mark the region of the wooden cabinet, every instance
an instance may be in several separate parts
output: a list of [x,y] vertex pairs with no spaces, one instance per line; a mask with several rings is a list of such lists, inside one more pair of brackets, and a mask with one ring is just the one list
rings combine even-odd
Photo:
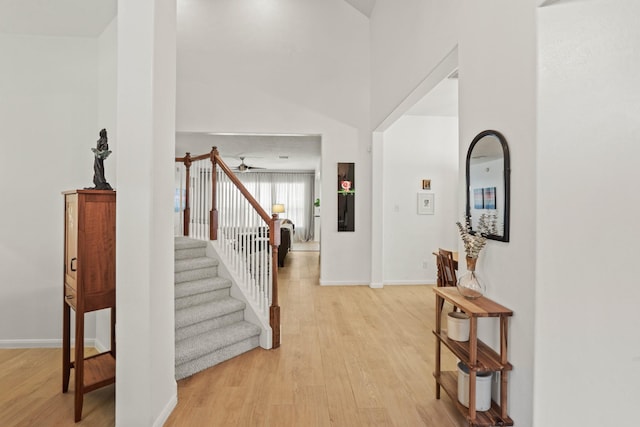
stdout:
[[[508,318],[513,315],[512,311],[489,299],[484,297],[472,300],[467,299],[460,295],[456,287],[445,287],[433,289],[436,294],[436,328],[434,332],[436,339],[436,366],[434,374],[436,381],[436,398],[440,399],[440,391],[442,387],[454,402],[459,410],[466,416],[470,426],[513,426],[513,421],[507,414],[507,404],[508,372],[513,369],[507,358],[507,348]],[[441,320],[443,299],[447,301],[460,309],[470,316],[470,337],[468,342],[459,342],[450,339],[442,328]],[[457,372],[441,372],[441,351],[443,343],[454,355],[469,367],[469,405],[468,409],[457,401]],[[476,411],[476,377],[478,372],[490,372],[499,373],[500,383],[500,402],[491,401],[491,408],[487,411]],[[477,338],[477,320],[484,317],[498,317],[500,327],[500,349],[499,353],[495,351]]]
[[[63,193],[65,204],[64,237],[63,329],[63,392],[67,392],[69,387],[70,371],[73,367],[75,375],[75,387],[74,416],[76,422],[80,421],[82,414],[83,397],[85,393],[115,382],[115,260],[115,241],[116,191],[98,190],[75,190]],[[84,358],[84,316],[87,312],[111,308],[111,346],[110,351]],[[75,313],[75,336],[74,361],[71,361],[70,334],[71,308]]]

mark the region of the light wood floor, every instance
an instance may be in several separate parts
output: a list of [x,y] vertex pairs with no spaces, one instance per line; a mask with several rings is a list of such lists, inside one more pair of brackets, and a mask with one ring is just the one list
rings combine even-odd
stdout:
[[[107,427],[115,425],[115,385],[108,386],[85,395],[83,409],[83,420],[79,423],[74,423],[74,379],[72,370],[68,393],[62,394],[62,349],[5,349],[0,351],[0,426],[7,427],[22,426],[26,427],[75,426]],[[97,352],[93,349],[86,349],[84,354],[89,355]]]
[[[468,425],[443,391],[441,400],[435,400],[433,372],[434,364],[434,297],[430,286],[391,286],[374,290],[364,286],[318,287],[319,265],[317,252],[292,252],[287,256],[286,267],[280,269],[280,304],[282,308],[282,346],[276,350],[257,349],[178,382],[178,404],[165,426],[411,426],[460,427]],[[61,394],[61,355],[59,349],[23,349],[19,350],[0,350],[0,426],[73,426],[73,376],[69,393]],[[114,425],[114,386],[86,394],[81,425],[92,426]],[[455,360],[444,350],[444,368],[455,370]]]

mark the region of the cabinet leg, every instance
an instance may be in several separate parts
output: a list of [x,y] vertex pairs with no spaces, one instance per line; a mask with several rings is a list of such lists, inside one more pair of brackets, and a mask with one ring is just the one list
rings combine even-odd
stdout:
[[75,350],[75,359],[74,363],[75,373],[75,399],[74,404],[75,422],[80,422],[82,415],[83,396],[84,392],[83,388],[84,366],[84,313],[77,311],[76,314],[76,327]]
[[63,334],[62,357],[62,392],[65,393],[68,391],[71,365],[70,360],[70,308],[68,304],[63,301]]
[[81,421],[82,415],[83,397],[83,393],[81,392],[77,392],[77,390],[75,394],[74,411],[74,421],[77,422]]
[[112,306],[111,311],[111,347],[110,352],[115,359],[116,355],[116,343],[115,338],[116,308]]

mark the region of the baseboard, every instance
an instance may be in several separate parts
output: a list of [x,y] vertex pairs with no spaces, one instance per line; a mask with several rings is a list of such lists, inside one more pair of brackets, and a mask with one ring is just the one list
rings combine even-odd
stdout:
[[320,280],[319,282],[321,286],[369,286],[370,284],[369,282],[365,282],[345,281],[328,281]]
[[436,283],[434,283],[428,280],[396,280],[392,281],[385,281],[383,286],[404,285],[425,285],[432,286]]
[[177,396],[177,382],[175,388],[176,392],[173,395],[169,400],[153,424],[153,427],[162,427],[164,424],[166,422],[176,406],[178,401]]
[[320,286],[367,286],[374,289],[379,289],[385,286],[402,285],[435,285],[435,282],[427,280],[399,280],[379,282],[369,282],[339,281],[328,281],[320,280]]
[[[62,339],[19,339],[17,340],[0,340],[0,349],[36,348],[62,348]],[[85,347],[96,347],[96,339],[85,339],[84,341]],[[71,346],[74,346],[76,340],[72,339],[71,342]]]
[[102,353],[110,350],[110,347],[105,346],[100,340],[96,338],[94,346],[98,352]]

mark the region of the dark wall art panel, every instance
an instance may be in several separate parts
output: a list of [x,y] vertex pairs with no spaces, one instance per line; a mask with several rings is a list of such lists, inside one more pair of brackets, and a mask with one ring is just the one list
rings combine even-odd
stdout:
[[337,211],[338,231],[352,232],[355,231],[355,163],[338,163],[338,179],[337,198],[338,196]]

